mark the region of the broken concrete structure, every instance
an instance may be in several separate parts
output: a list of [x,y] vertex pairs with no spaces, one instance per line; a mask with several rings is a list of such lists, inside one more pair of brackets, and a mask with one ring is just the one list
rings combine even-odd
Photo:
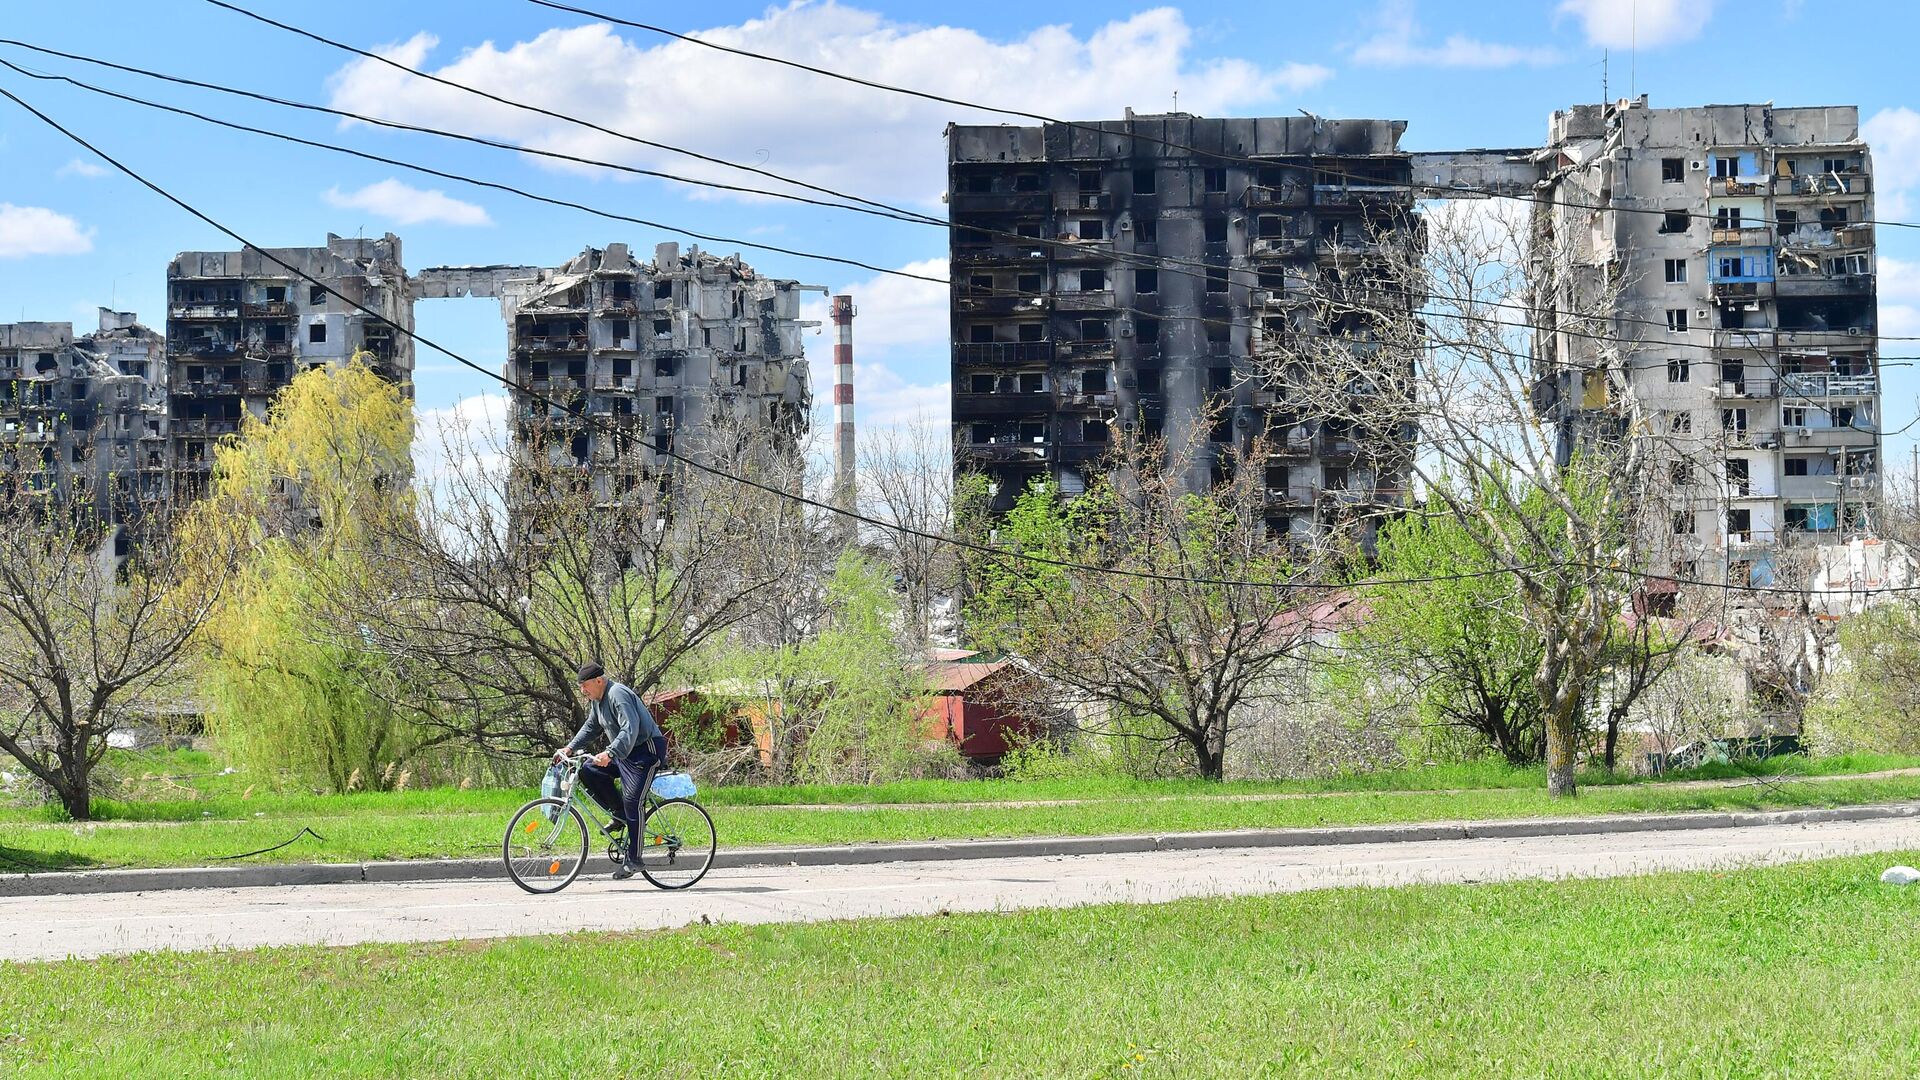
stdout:
[[76,339],[69,322],[0,323],[0,467],[27,492],[83,503],[116,529],[112,542],[116,555],[125,555],[128,540],[122,527],[136,522],[143,509],[165,496],[166,420],[162,338],[139,323],[133,314],[102,309],[97,332]]
[[[1540,190],[1543,215],[1557,234],[1592,237],[1575,272],[1619,283],[1613,321],[1618,343],[1555,333],[1540,337],[1564,451],[1575,445],[1588,425],[1618,422],[1630,400],[1643,426],[1661,437],[1673,486],[1671,514],[1653,537],[1679,576],[1768,585],[1776,579],[1775,554],[1784,543],[1842,540],[1871,528],[1881,484],[1881,389],[1877,342],[1872,174],[1855,107],[1776,108],[1765,104],[1652,109],[1644,96],[1607,105],[1583,105],[1553,113]],[[1550,306],[1577,310],[1582,281],[1561,282]]]
[[1314,118],[1208,119],[1185,114],[1134,115],[1119,120],[1029,127],[948,126],[953,419],[960,468],[983,471],[994,487],[994,508],[1005,511],[1032,480],[1047,478],[1069,493],[1080,490],[1121,429],[1161,438],[1183,462],[1189,487],[1206,487],[1262,434],[1272,453],[1264,463],[1269,532],[1305,539],[1335,522],[1366,519],[1403,499],[1406,483],[1404,447],[1362,446],[1344,420],[1316,418],[1271,378],[1276,357],[1309,337],[1339,336],[1365,350],[1367,325],[1328,325],[1302,298],[1340,273],[1361,274],[1381,245],[1412,237],[1410,156],[1398,148],[1405,122]]
[[329,236],[324,247],[180,253],[168,267],[167,383],[172,441],[173,496],[189,500],[205,493],[218,438],[238,432],[242,414],[264,417],[272,398],[300,370],[319,365],[343,365],[358,353],[370,353],[373,369],[411,392],[413,363],[412,306],[398,238],[391,234],[375,239]]
[[560,267],[446,267],[423,270],[412,280],[413,295],[419,298],[478,296],[499,298],[508,333],[505,377],[513,384],[512,425],[516,443],[540,443],[553,460],[592,473],[608,497],[674,471],[666,450],[703,461],[718,450],[703,441],[707,434],[731,429],[725,440],[729,454],[738,433],[772,451],[793,452],[808,429],[811,396],[800,321],[799,294],[814,287],[758,274],[736,255],[724,258],[669,242],[657,246],[652,262],[635,261],[626,244],[587,249]]

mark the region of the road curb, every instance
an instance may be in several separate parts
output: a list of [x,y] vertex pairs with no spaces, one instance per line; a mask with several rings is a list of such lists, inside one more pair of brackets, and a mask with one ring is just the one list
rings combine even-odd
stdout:
[[[1920,818],[1920,801],[1843,807],[1743,813],[1716,812],[1279,829],[1078,837],[1043,837],[721,850],[714,869],[823,866],[1022,857],[1050,857],[1192,850],[1329,846],[1430,841],[1586,835]],[[0,897],[371,882],[474,880],[505,877],[499,858],[329,864],[298,864],[64,872],[0,875]]]

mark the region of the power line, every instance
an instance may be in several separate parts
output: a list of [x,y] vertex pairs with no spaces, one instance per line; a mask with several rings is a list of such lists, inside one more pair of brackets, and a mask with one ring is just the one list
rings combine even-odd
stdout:
[[[781,57],[714,42],[699,37],[550,0],[528,0],[538,6],[569,12],[613,24],[638,29],[733,55],[795,69],[873,89],[980,111],[1020,117],[1079,131],[1112,134],[1112,129],[1052,117],[1041,113],[997,107],[871,80]],[[1661,214],[1670,213],[1663,209],[1544,200],[1499,189],[1460,185],[1444,187],[1396,182],[1315,165],[1312,170],[1323,175],[1366,180],[1370,185],[1414,191],[1457,191],[1568,208]],[[1217,161],[1248,165],[1286,167],[1286,163],[1213,151],[1135,131],[1129,126],[1126,136]],[[1856,224],[1878,224],[1908,228],[1920,228],[1919,222],[1865,220]],[[1712,219],[1712,215],[1687,211],[1688,219]]]
[[[715,183],[573,155],[524,148],[471,135],[391,121],[49,49],[10,39],[0,39],[0,43],[160,80],[226,93],[290,108],[349,118],[387,127],[479,144],[502,150],[548,156],[567,161],[738,192],[762,195],[950,230],[958,228],[1058,250],[1077,250],[1077,242],[1022,235],[978,225],[958,225],[902,208],[873,203],[881,209],[829,202],[762,189]],[[533,194],[519,188],[441,171],[395,159],[301,139],[282,133],[221,120],[192,110],[167,106],[108,90],[70,77],[38,74],[10,64],[13,69],[30,77],[60,81],[98,94],[243,131],[343,153],[460,182],[506,191],[525,198],[704,239],[853,266],[885,275],[952,286],[953,281],[839,257],[746,241],[706,237],[683,228],[639,219],[564,200]],[[1196,260],[1116,251],[1109,256],[1122,265],[1168,270],[1193,279],[1208,279],[1215,270],[1247,287],[1259,287],[1259,268],[1220,266]],[[1533,307],[1481,298],[1462,298],[1424,291],[1428,298],[1537,315],[1556,315],[1584,321],[1607,321],[1670,329],[1664,321],[1614,312],[1603,315]],[[1502,321],[1502,325],[1513,325],[1613,344],[1626,344],[1627,340],[1561,327]],[[1018,298],[1029,295],[1018,290],[988,289],[990,295]],[[1667,343],[1668,348],[1712,349],[1711,344]],[[1874,340],[1920,340],[1920,336],[1874,336]],[[1472,316],[1457,314],[1451,317],[1472,321]],[[833,192],[844,199],[859,197]]]
[[[1805,596],[1802,591],[1709,582],[1573,561],[1525,565],[1454,574],[1338,582],[1267,582],[1222,578],[1194,578],[1056,559],[1028,552],[1007,550],[882,520],[789,491],[700,462],[627,433],[607,429],[579,407],[557,401],[465,357],[407,327],[396,324],[376,310],[339,291],[298,266],[257,245],[117,159],[2,86],[1,95],[76,144],[97,156],[131,179],[231,239],[360,312],[537,403],[558,408],[603,433],[627,438],[698,471],[814,509],[839,515],[862,524],[986,555],[1077,571],[1175,583],[1254,588],[1299,588],[1336,590],[1434,583],[1498,576],[1558,568],[1619,575],[1641,579],[1746,592]],[[1920,591],[1920,585],[1873,590],[1886,593]]]

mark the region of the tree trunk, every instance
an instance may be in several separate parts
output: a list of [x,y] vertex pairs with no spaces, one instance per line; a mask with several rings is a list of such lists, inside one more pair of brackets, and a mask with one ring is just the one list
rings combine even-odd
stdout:
[[1548,715],[1546,724],[1548,795],[1553,798],[1568,797],[1575,795],[1575,749],[1577,740],[1574,719],[1576,700],[1556,708]]
[[83,770],[76,778],[67,770],[62,770],[59,783],[53,786],[65,812],[73,821],[86,821],[91,819],[90,796],[88,777]]
[[1621,718],[1621,711],[1609,708],[1603,755],[1604,768],[1610,773],[1614,772],[1616,767],[1616,754]]

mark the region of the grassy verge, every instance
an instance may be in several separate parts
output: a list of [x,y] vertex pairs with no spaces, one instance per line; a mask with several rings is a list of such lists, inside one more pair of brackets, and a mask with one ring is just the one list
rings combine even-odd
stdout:
[[[717,926],[641,935],[594,935],[462,944],[149,955],[100,961],[0,966],[0,1065],[31,1074],[466,1076],[533,1075],[584,1067],[613,1075],[1090,1076],[1847,1077],[1909,1075],[1920,1048],[1920,890],[1878,885],[1876,870],[1908,853],[1753,870],[1610,880],[1348,890],[1167,904],[787,926]],[[555,992],[587,1008],[555,1012]]]
[[[1489,788],[1449,791],[1361,791],[1283,800],[1231,799],[1206,794],[1092,798],[1070,803],[1027,805],[904,803],[881,805],[742,805],[711,799],[722,844],[731,847],[877,841],[1215,830],[1706,810],[1758,810],[1920,799],[1920,776],[1718,787],[1624,785],[1591,787],[1574,800],[1549,800],[1541,788]],[[108,865],[199,865],[220,854],[247,852],[277,844],[308,826],[315,834],[261,858],[288,861],[339,861],[494,855],[506,817],[529,793],[449,790],[389,795],[284,796],[246,817],[247,799],[211,800],[222,812],[192,819],[131,818],[82,823],[0,819],[0,865],[79,868]]]

